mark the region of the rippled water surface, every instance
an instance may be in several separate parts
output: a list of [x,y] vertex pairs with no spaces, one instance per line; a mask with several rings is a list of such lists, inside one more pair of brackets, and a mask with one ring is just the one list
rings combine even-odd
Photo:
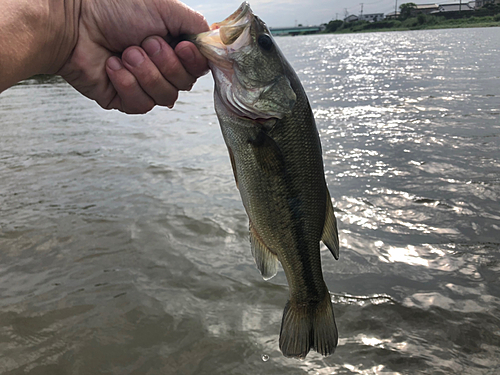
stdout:
[[313,352],[303,361],[283,358],[278,348],[278,334],[288,289],[282,272],[271,282],[263,281],[252,259],[248,238],[248,221],[233,180],[230,164],[213,109],[211,77],[202,78],[191,93],[183,94],[174,110],[159,108],[142,117],[104,111],[62,82],[29,81],[0,94],[0,374],[405,374],[497,374],[500,367],[500,28],[473,29],[278,38],[278,43],[298,73],[308,93],[321,136],[327,180],[337,213],[342,248],[339,262],[323,251],[324,275],[331,292],[340,335],[338,351],[326,359]]

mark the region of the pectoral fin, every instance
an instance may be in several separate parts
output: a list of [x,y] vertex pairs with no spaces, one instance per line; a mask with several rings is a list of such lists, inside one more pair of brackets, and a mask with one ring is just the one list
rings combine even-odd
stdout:
[[231,164],[235,180],[236,186],[239,190],[237,171],[236,168],[236,164],[235,160],[234,155],[231,148],[228,146],[227,146]]
[[285,166],[285,163],[283,155],[278,145],[267,133],[264,129],[261,129],[255,138],[249,139],[248,142],[251,146],[257,163],[265,173],[272,175],[277,174],[284,170]]
[[265,245],[256,231],[253,226],[252,222],[250,220],[250,238],[252,253],[254,257],[256,264],[262,275],[265,280],[269,280],[276,275],[278,268],[278,259],[276,255]]
[[324,226],[321,240],[329,249],[336,260],[340,259],[339,258],[339,243],[337,226],[334,211],[329,192],[327,189],[326,211],[325,218],[325,222]]

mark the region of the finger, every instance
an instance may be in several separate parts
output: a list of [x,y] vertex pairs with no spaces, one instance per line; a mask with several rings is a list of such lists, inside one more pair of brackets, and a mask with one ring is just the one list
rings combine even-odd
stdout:
[[148,112],[154,107],[155,103],[151,97],[142,89],[134,75],[126,69],[118,57],[114,56],[108,59],[106,63],[106,71],[111,82],[116,90],[117,94],[106,107],[109,109],[117,109],[126,113],[133,114],[140,114]]
[[202,14],[195,11],[185,4],[177,0],[170,1],[166,1],[162,2],[158,5],[160,13],[166,15],[164,22],[168,27],[169,33],[175,36],[178,36],[182,34],[198,34],[209,30],[209,26],[205,18]]
[[142,44],[143,49],[148,55],[151,60],[161,73],[164,78],[179,90],[190,90],[197,79],[185,70],[185,68],[174,51],[167,42],[160,37],[154,36],[146,39]]
[[193,43],[187,41],[183,41],[178,44],[175,49],[176,54],[186,70],[190,75],[197,78],[202,76],[208,73],[209,69],[207,60],[199,51]]
[[133,46],[126,49],[122,55],[124,65],[128,71],[132,73],[143,90],[154,100],[156,104],[164,106],[172,107],[177,99],[178,95],[178,89],[165,79],[155,64],[151,61],[142,48]]

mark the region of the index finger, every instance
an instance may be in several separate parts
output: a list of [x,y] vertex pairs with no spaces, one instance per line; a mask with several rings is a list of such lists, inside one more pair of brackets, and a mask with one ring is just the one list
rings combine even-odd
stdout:
[[204,75],[208,73],[209,69],[207,59],[202,55],[194,44],[188,41],[182,41],[176,46],[174,50],[179,59],[186,70],[190,74],[194,77],[197,78]]

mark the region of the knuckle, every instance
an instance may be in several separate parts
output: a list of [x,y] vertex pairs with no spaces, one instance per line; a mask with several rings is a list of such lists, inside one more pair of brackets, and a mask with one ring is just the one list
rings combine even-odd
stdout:
[[169,92],[168,95],[164,95],[160,97],[162,98],[156,101],[158,105],[163,106],[171,107],[174,105],[178,98],[178,91],[171,91],[173,92]]
[[129,91],[133,90],[137,87],[137,83],[136,79],[133,75],[129,74],[125,74],[117,83],[117,85],[119,85],[123,91]]
[[208,23],[204,15],[201,13],[197,11],[195,11],[193,16],[196,23],[196,24],[203,25],[208,29],[209,27]]
[[119,107],[114,105],[110,103],[110,104],[105,105],[99,104],[104,110],[108,110],[108,111],[110,110],[119,109]]
[[186,91],[190,91],[193,87],[196,81],[194,78],[193,80],[191,80],[187,82],[186,83],[183,89],[182,90]]
[[137,78],[142,88],[149,89],[153,88],[158,85],[161,81],[161,76],[159,72],[157,71],[152,70]]
[[168,60],[168,63],[164,64],[162,68],[162,73],[167,79],[170,77],[175,77],[182,73],[184,69],[180,61],[176,58],[172,58]]
[[122,102],[120,97],[116,91],[115,91],[111,98],[110,97],[102,98],[96,102],[104,109],[107,110],[117,110],[121,111],[122,106]]
[[128,114],[144,114],[150,111],[154,108],[154,104],[153,102],[149,102],[147,103],[137,104],[133,104],[131,103],[124,107],[123,111]]

